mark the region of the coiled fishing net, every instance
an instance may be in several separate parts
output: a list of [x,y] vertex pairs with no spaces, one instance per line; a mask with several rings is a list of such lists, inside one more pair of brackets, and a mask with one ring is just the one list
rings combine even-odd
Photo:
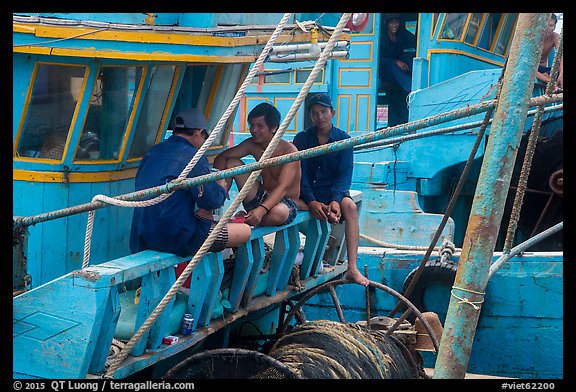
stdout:
[[180,363],[171,369],[164,375],[163,379],[282,379],[296,379],[300,378],[297,374],[288,367],[280,362],[260,352],[250,350],[230,348],[205,351],[191,356]]
[[295,327],[292,332],[279,339],[271,349],[268,355],[286,365],[301,377],[307,379],[409,379],[418,378],[422,374],[422,370],[412,357],[409,351],[397,339],[379,331],[370,330],[355,324],[334,322],[325,320],[316,320]]
[[399,340],[380,331],[370,330],[357,324],[343,323],[324,320],[303,323],[297,326],[289,333],[278,340],[267,355],[257,351],[235,348],[229,348],[206,351],[190,356],[167,372],[163,379],[350,379],[415,379],[425,373],[412,357],[410,352]]

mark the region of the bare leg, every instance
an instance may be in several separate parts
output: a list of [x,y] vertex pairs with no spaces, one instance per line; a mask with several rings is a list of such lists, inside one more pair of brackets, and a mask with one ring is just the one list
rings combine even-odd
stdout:
[[[243,173],[245,174],[240,174],[233,177],[236,182],[237,187],[239,191],[241,190],[246,183],[251,173]],[[245,164],[241,159],[237,158],[231,158],[226,161],[226,167],[221,169],[227,169],[242,166]],[[249,201],[253,199],[256,195],[258,187],[256,183],[247,194],[244,200]],[[228,178],[226,179],[228,186],[228,192],[232,185],[232,178]]]
[[288,217],[289,213],[289,209],[285,204],[281,202],[273,207],[270,212],[263,216],[262,220],[260,224],[263,226],[276,226],[280,225],[284,223]]
[[348,269],[345,275],[346,278],[364,286],[368,285],[369,282],[367,278],[360,273],[357,266],[357,257],[359,241],[359,227],[357,209],[355,202],[351,199],[346,197],[342,199],[341,206],[342,214],[345,220],[345,232],[348,260]]
[[241,223],[227,223],[228,235],[228,240],[226,246],[229,247],[237,247],[247,242],[250,238],[251,232],[251,228],[247,224]]
[[299,210],[304,211],[308,211],[309,209],[308,205],[301,199],[296,199],[295,202],[297,205]]

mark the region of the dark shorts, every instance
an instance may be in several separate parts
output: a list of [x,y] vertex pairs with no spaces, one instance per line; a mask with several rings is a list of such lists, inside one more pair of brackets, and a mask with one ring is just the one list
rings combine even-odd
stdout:
[[538,68],[538,72],[543,73],[545,73],[550,74],[551,70],[551,67],[541,66],[539,64]]
[[[248,212],[256,208],[263,202],[267,199],[269,193],[263,189],[263,184],[259,182],[257,194],[252,200],[243,202],[243,205],[246,211]],[[288,207],[289,214],[285,222],[278,226],[289,224],[295,219],[298,211],[298,208],[295,202],[291,199],[285,196],[281,201],[283,203]]]
[[[225,249],[228,241],[228,230],[227,225],[224,225],[222,229],[209,249],[208,252],[219,252]],[[214,228],[216,226],[217,222],[198,215],[194,215],[196,219],[205,221],[210,222],[211,226],[204,240],[208,237]]]

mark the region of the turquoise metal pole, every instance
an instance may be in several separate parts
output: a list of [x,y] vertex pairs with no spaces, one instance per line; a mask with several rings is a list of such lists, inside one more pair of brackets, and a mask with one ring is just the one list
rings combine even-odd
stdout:
[[495,113],[472,206],[455,281],[452,288],[450,301],[433,377],[435,379],[464,379],[467,369],[473,341],[488,279],[489,270],[513,170],[532,94],[536,71],[542,51],[543,34],[551,15],[549,13],[519,15],[515,34],[511,46],[500,96]]

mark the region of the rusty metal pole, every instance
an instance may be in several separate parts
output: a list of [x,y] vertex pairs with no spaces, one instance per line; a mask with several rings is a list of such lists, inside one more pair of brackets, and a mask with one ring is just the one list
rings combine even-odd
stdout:
[[464,379],[467,369],[473,341],[488,279],[489,268],[491,263],[518,149],[524,128],[536,72],[542,51],[543,35],[551,14],[547,13],[519,13],[516,31],[511,46],[500,96],[495,112],[479,178],[474,197],[457,273],[452,291],[448,310],[433,377],[435,379]]

